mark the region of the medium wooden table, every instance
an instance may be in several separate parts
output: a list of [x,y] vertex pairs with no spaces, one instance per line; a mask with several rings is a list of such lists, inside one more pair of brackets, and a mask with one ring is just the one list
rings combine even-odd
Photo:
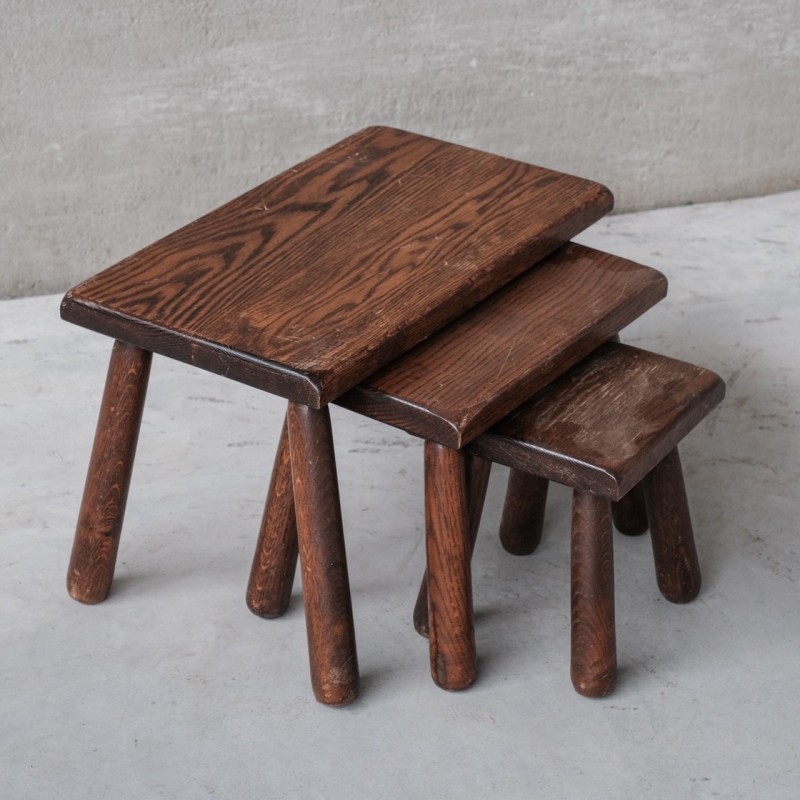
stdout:
[[391,128],[372,127],[359,132],[69,290],[62,303],[62,318],[115,338],[68,574],[68,590],[74,598],[91,604],[105,599],[111,584],[153,351],[288,398],[288,426],[299,543],[314,690],[318,700],[333,704],[350,701],[357,693],[358,673],[335,464],[327,404],[516,277],[611,209],[613,197],[597,183]]
[[[568,244],[345,394],[334,402],[354,411],[402,429],[425,440],[425,484],[427,573],[415,614],[415,624],[429,630],[431,675],[445,689],[464,689],[473,683],[477,673],[471,592],[470,557],[488,479],[490,462],[464,452],[465,446],[614,335],[665,296],[668,282],[660,272],[622,258],[575,244]],[[285,429],[277,456],[247,594],[248,605],[257,615],[279,617],[288,605],[297,556],[291,469]]]

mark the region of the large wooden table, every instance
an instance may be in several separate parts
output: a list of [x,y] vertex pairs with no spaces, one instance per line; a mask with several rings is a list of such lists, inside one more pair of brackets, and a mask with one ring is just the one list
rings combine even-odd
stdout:
[[[504,286],[611,209],[611,194],[597,183],[395,129],[375,127],[357,133],[69,290],[62,303],[62,318],[115,338],[68,575],[69,594],[87,604],[104,600],[110,588],[153,351],[288,398],[288,436],[312,663],[312,682],[318,699],[328,703],[348,702],[357,692],[358,672],[328,404]],[[478,414],[470,433],[478,433],[485,420]]]

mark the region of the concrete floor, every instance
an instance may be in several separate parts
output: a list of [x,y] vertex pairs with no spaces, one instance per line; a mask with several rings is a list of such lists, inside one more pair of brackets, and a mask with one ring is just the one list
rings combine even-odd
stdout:
[[800,191],[773,197],[620,216],[600,222],[580,240],[660,268],[670,279],[670,296],[627,332],[624,339],[708,366],[728,380],[725,404],[685,441],[682,452],[704,577],[700,598],[686,607],[672,606],[657,594],[648,539],[616,538],[619,687],[607,700],[587,700],[574,693],[569,680],[568,491],[553,488],[542,548],[526,559],[505,555],[496,539],[505,472],[495,469],[473,568],[481,678],[470,691],[453,695],[437,689],[429,678],[426,646],[410,626],[411,611],[423,565],[421,442],[389,428],[337,410],[334,419],[363,687],[358,703],[336,710],[315,703],[308,682],[305,634],[299,587],[286,618],[267,622],[248,613],[243,596],[282,412],[281,400],[161,358],[155,360],[113,593],[103,605],[84,607],[66,596],[64,577],[111,342],[59,321],[57,296],[0,302],[0,545],[0,797],[7,798],[415,798],[796,798],[800,793],[800,698],[796,678],[800,656],[800,549],[797,535],[800,465]]

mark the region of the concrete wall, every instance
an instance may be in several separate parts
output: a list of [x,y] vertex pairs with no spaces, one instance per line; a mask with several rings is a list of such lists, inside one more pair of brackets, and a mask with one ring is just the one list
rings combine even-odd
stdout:
[[602,180],[614,190],[619,211],[774,192],[800,187],[800,3],[796,0],[664,0],[318,0],[311,2],[264,0],[0,0],[0,227],[4,242],[0,297],[61,290],[367,123],[391,124]]

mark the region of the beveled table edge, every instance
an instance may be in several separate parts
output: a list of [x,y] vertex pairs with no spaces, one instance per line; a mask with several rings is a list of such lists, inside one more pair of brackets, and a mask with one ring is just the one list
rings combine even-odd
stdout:
[[206,340],[192,337],[137,319],[131,319],[90,303],[75,301],[68,292],[61,302],[61,318],[69,322],[149,351],[277,395],[316,408],[321,408],[322,384],[313,376],[277,363]]
[[[383,391],[366,383],[359,384],[336,399],[334,404],[401,429],[412,435],[456,449],[463,448],[541,390],[557,376],[550,374],[544,377],[535,374],[506,390],[506,395],[490,408],[464,414],[459,420],[452,420],[423,405]],[[653,274],[654,280],[639,297],[639,313],[620,316],[616,309],[590,331],[569,343],[559,357],[562,372],[567,371],[665,297],[668,289],[667,279],[661,272],[653,268],[639,265]]]

